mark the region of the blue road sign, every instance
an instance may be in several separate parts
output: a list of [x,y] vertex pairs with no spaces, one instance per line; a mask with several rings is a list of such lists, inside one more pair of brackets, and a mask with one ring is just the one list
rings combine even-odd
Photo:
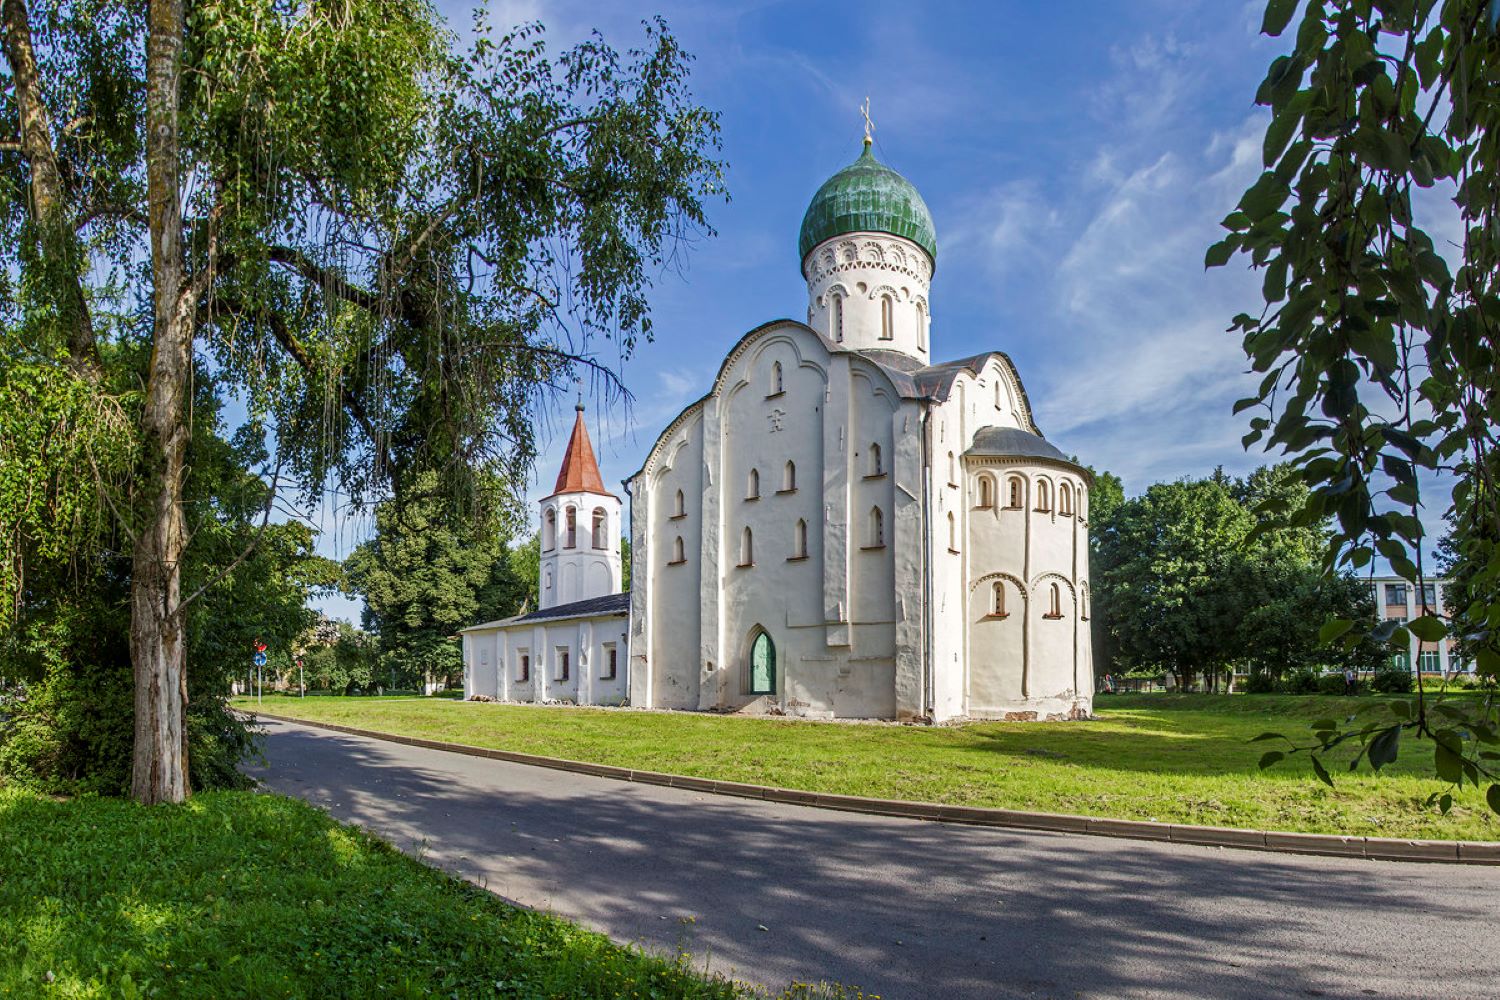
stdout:
[[254,655],[253,661],[256,666],[265,666],[267,662],[267,655],[263,652],[256,652]]

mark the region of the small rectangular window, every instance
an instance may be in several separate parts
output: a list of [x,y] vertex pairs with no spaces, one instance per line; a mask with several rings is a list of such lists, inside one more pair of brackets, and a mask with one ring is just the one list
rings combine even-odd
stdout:
[[617,678],[617,649],[615,643],[606,643],[603,648],[604,656],[602,679],[613,680]]
[[530,661],[529,652],[523,650],[518,655],[517,678],[518,682],[525,682],[529,681],[529,675]]
[[569,680],[570,676],[570,650],[566,647],[557,647],[557,671],[556,680],[563,681]]

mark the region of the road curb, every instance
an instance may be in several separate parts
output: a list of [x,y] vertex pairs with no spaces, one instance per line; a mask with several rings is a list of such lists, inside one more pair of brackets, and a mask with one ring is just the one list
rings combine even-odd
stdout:
[[262,712],[249,712],[252,716],[394,743],[612,779],[731,796],[876,815],[1001,828],[1090,835],[1247,850],[1394,861],[1486,865],[1500,865],[1500,842],[1438,841],[1252,830],[1032,812],[999,808],[961,806],[824,793],[678,775],[418,738]]

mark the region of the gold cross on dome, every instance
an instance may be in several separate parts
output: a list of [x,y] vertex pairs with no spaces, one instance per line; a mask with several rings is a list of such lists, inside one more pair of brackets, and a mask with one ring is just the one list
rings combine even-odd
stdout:
[[864,137],[864,141],[867,146],[873,143],[873,138],[874,124],[870,114],[870,98],[867,96],[860,109],[864,122],[865,133]]

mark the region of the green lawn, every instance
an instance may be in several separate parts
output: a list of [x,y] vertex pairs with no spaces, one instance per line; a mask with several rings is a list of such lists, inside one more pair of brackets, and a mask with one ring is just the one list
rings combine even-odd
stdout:
[[508,705],[429,699],[267,698],[266,712],[455,742],[629,767],[827,792],[1128,818],[1279,830],[1448,839],[1500,840],[1500,823],[1472,789],[1466,789],[1446,818],[1423,804],[1430,793],[1445,787],[1432,776],[1432,744],[1404,741],[1399,762],[1381,773],[1335,774],[1335,789],[1319,784],[1302,758],[1259,772],[1256,761],[1270,744],[1250,744],[1249,739],[1271,729],[1307,738],[1312,720],[1348,715],[1376,700],[1327,697],[1156,695],[1099,697],[1096,722],[984,723],[939,727],[839,724],[710,715]]
[[200,794],[183,806],[149,808],[111,799],[54,800],[0,786],[0,998],[219,998],[516,997],[727,998],[745,995],[727,982],[706,980],[685,966],[643,954],[556,918],[509,907],[485,892],[434,870],[296,800],[244,792]]

